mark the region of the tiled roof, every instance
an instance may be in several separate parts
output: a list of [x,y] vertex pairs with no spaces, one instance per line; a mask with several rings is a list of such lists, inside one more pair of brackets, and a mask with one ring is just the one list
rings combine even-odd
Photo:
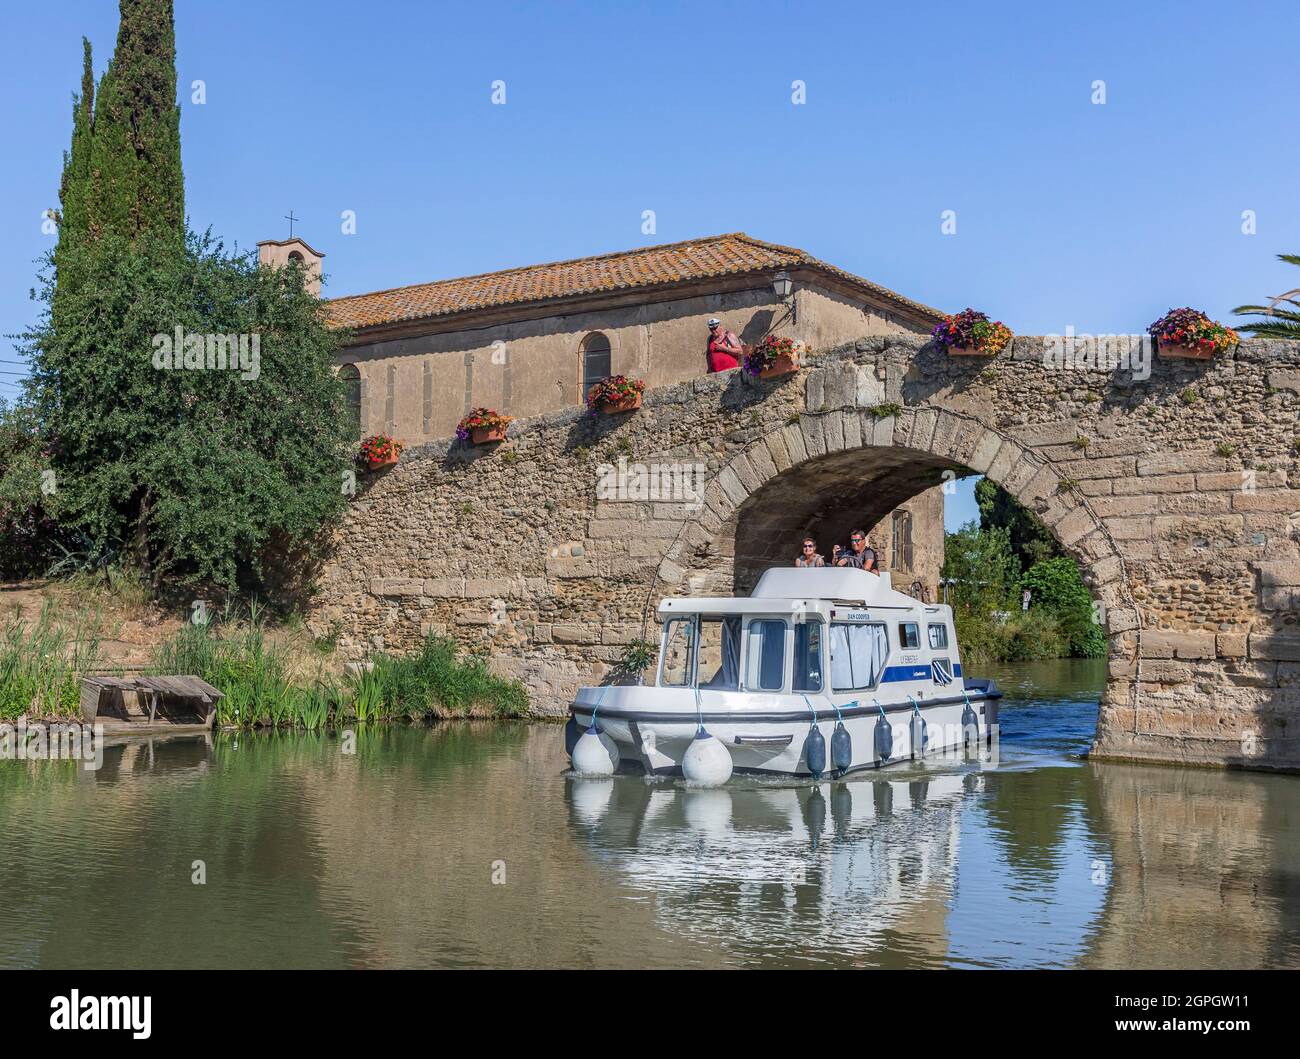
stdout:
[[484,309],[625,290],[648,289],[690,281],[803,266],[821,269],[880,299],[923,317],[938,319],[940,312],[812,257],[802,250],[759,241],[741,233],[733,233],[555,263],[533,265],[496,272],[337,298],[326,302],[329,326],[359,329],[388,324],[449,316]]

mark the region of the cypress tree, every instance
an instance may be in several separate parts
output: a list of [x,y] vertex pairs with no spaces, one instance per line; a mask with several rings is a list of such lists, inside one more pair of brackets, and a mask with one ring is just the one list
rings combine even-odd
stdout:
[[89,169],[89,232],[92,238],[115,233],[135,245],[144,233],[159,237],[154,242],[179,252],[184,243],[184,192],[180,150],[179,111],[176,100],[175,41],[172,0],[120,0],[120,22],[114,55],[95,98]]
[[73,115],[73,129],[70,150],[64,154],[64,165],[60,190],[60,244],[84,242],[87,228],[87,206],[90,184],[89,176],[93,133],[94,87],[91,43],[83,37],[83,75],[80,95],[74,96]]

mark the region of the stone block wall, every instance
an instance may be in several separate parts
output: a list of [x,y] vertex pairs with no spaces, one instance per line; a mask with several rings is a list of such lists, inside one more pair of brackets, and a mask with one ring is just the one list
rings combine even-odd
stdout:
[[[576,686],[604,679],[629,640],[656,637],[655,607],[664,594],[729,592],[741,567],[751,573],[786,552],[785,539],[827,519],[836,503],[879,515],[937,485],[945,470],[986,474],[1034,509],[1080,564],[1101,609],[1112,657],[1095,750],[1102,755],[1274,768],[1300,768],[1300,425],[1300,346],[1254,340],[1210,363],[1155,359],[1148,379],[1125,369],[1061,368],[1048,339],[1021,337],[993,361],[948,357],[914,336],[881,334],[815,354],[798,376],[761,382],[733,372],[651,390],[635,415],[592,419],[573,409],[514,423],[504,445],[484,450],[441,441],[407,451],[392,471],[367,478],[332,546],[312,624],[321,631],[337,626],[346,653],[411,647],[431,628],[487,653],[498,670],[526,681],[538,712],[561,714]],[[629,488],[601,491],[622,469],[626,486],[640,469],[697,468],[703,497]]]

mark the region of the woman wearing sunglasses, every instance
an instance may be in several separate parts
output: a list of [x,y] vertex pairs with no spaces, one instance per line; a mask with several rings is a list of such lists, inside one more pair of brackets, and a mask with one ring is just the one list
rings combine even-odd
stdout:
[[826,567],[825,559],[816,551],[816,544],[813,538],[805,537],[802,542],[801,554],[795,559],[795,567],[809,568]]

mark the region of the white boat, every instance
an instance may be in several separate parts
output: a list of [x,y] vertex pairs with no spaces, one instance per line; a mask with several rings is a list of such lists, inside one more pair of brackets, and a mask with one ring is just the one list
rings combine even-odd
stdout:
[[925,603],[892,589],[888,576],[850,568],[782,569],[764,573],[750,598],[682,597],[664,599],[659,608],[664,627],[654,685],[580,687],[571,708],[565,740],[576,771],[593,775],[638,768],[651,775],[684,775],[705,782],[725,782],[732,772],[802,776],[835,775],[984,744],[995,737],[1000,694],[994,682],[964,677],[950,606]]

